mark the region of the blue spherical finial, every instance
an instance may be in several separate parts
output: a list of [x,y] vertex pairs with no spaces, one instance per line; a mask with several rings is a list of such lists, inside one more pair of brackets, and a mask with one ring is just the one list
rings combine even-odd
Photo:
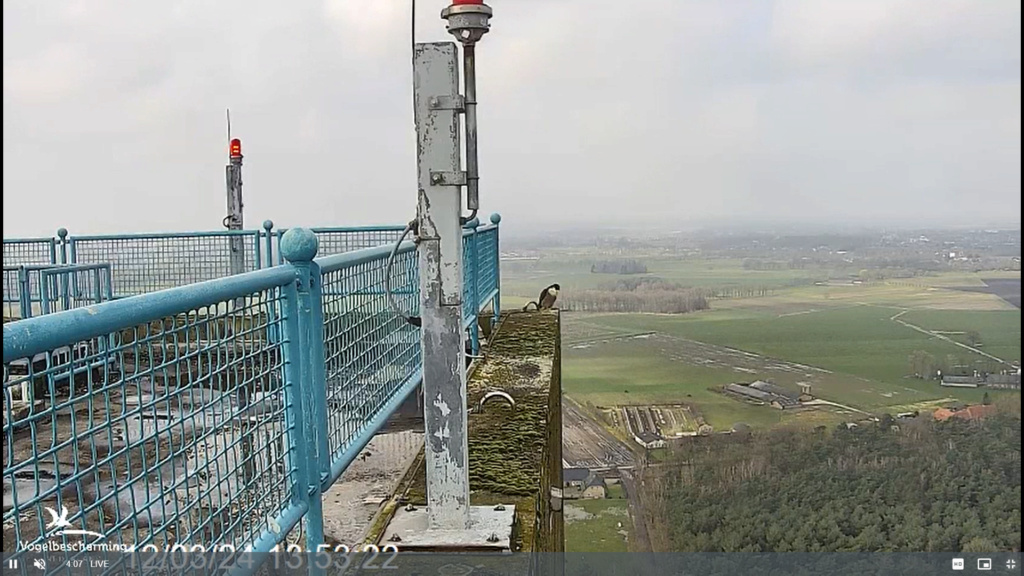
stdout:
[[262,225],[265,230],[270,231],[273,227],[274,225],[272,221],[268,219],[263,221]]
[[318,240],[315,234],[310,230],[303,228],[291,228],[281,237],[280,244],[280,249],[281,253],[286,260],[293,263],[300,262],[309,262],[315,257],[318,251]]
[[67,229],[62,227],[57,230],[57,235],[62,239],[67,237],[68,235],[68,231]]
[[498,213],[492,213],[490,216],[490,220],[492,224],[497,225],[501,222],[501,215]]

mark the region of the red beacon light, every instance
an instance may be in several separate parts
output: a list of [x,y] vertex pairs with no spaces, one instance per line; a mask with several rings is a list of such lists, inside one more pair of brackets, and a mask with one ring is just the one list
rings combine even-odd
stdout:
[[235,138],[230,141],[230,149],[229,153],[230,157],[235,158],[239,158],[242,156],[241,149],[241,143],[240,139]]

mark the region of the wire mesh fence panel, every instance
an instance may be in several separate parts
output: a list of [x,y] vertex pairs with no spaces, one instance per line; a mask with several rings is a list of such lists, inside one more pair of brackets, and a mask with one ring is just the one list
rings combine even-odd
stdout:
[[[272,324],[280,329],[295,318],[294,296],[280,307],[274,320],[266,312],[270,304],[294,294],[294,275],[278,268],[248,282],[245,289],[199,286],[81,309],[51,314],[5,326],[3,399],[4,469],[3,541],[25,548],[54,540],[65,543],[83,541],[135,549],[150,545],[164,551],[176,544],[202,545],[207,550],[222,544],[241,550],[257,541],[282,537],[304,512],[296,475],[302,461],[297,419],[302,417],[287,347],[266,337]],[[62,552],[69,560],[82,552],[69,548]]]
[[463,300],[463,322],[464,326],[469,326],[475,321],[477,309],[476,295],[474,291],[474,279],[477,267],[475,255],[475,233],[467,231],[463,235],[462,243],[463,257],[463,276],[462,280],[463,284],[462,288]]
[[259,234],[254,231],[224,232],[88,237],[71,237],[70,242],[71,261],[77,264],[109,263],[112,271],[114,297],[119,298],[210,280],[257,269],[259,253]]
[[[420,367],[419,331],[390,308],[384,288],[384,277],[387,255],[383,249],[374,257],[358,259],[354,263],[336,267],[325,267],[322,272],[324,357],[327,409],[327,448],[334,464],[340,459],[352,456],[346,453],[352,446],[355,438],[366,431],[374,419],[382,415],[385,405],[417,374]],[[417,259],[414,247],[408,244],[396,255],[391,272],[391,286],[397,305],[408,314],[418,314],[419,300]]]
[[43,294],[41,275],[44,270],[61,267],[50,265],[21,265],[21,266],[4,267],[4,291],[3,295],[5,320],[14,320],[32,317],[42,314]]
[[21,266],[3,266],[3,291],[2,295],[3,309],[3,321],[6,322],[25,317],[25,313],[22,301]]
[[3,266],[54,264],[58,262],[57,249],[57,240],[52,238],[5,239],[3,249]]
[[42,314],[46,314],[100,303],[112,299],[111,269],[109,264],[95,264],[91,265],[82,265],[60,266],[39,270]]
[[487,304],[486,300],[498,289],[498,228],[494,226],[478,229],[477,244],[477,255],[476,260],[478,268],[478,293],[477,297],[479,306],[483,306]]
[[396,243],[401,235],[403,227],[382,227],[378,229],[361,229],[343,230],[318,228],[313,230],[317,236],[319,243],[318,255],[323,256],[342,253]]
[[[322,257],[330,255],[346,253],[396,243],[401,236],[404,226],[381,226],[379,227],[353,228],[316,228],[312,229],[318,240],[318,255]],[[281,238],[288,229],[277,229],[272,232],[277,241],[270,249],[273,254],[271,261],[277,264],[285,262],[277,246]]]

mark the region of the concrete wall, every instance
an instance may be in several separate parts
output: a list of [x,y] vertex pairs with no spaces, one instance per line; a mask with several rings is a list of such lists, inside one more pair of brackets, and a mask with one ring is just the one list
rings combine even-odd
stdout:
[[547,431],[542,466],[536,513],[535,536],[532,550],[546,554],[536,554],[532,573],[540,576],[560,576],[564,571],[561,554],[549,554],[555,552],[560,553],[564,552],[564,499],[558,506],[552,507],[551,487],[563,487],[562,425],[561,348],[560,312],[556,310],[549,313],[535,312],[531,314],[553,319],[553,326],[549,323],[546,329],[555,331],[553,347],[550,351],[552,362],[548,396]]

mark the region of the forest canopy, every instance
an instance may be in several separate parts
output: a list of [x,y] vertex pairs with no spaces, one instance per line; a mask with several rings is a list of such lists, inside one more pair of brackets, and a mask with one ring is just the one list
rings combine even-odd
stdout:
[[815,431],[776,430],[748,436],[708,438],[677,450],[672,456],[672,472],[663,477],[657,503],[648,520],[667,532],[672,549],[685,552],[786,551],[951,551],[976,552],[1019,551],[1021,538],[1021,437],[1019,413],[977,421],[954,419],[939,423],[926,417],[894,427],[892,418],[883,419],[885,425]]

